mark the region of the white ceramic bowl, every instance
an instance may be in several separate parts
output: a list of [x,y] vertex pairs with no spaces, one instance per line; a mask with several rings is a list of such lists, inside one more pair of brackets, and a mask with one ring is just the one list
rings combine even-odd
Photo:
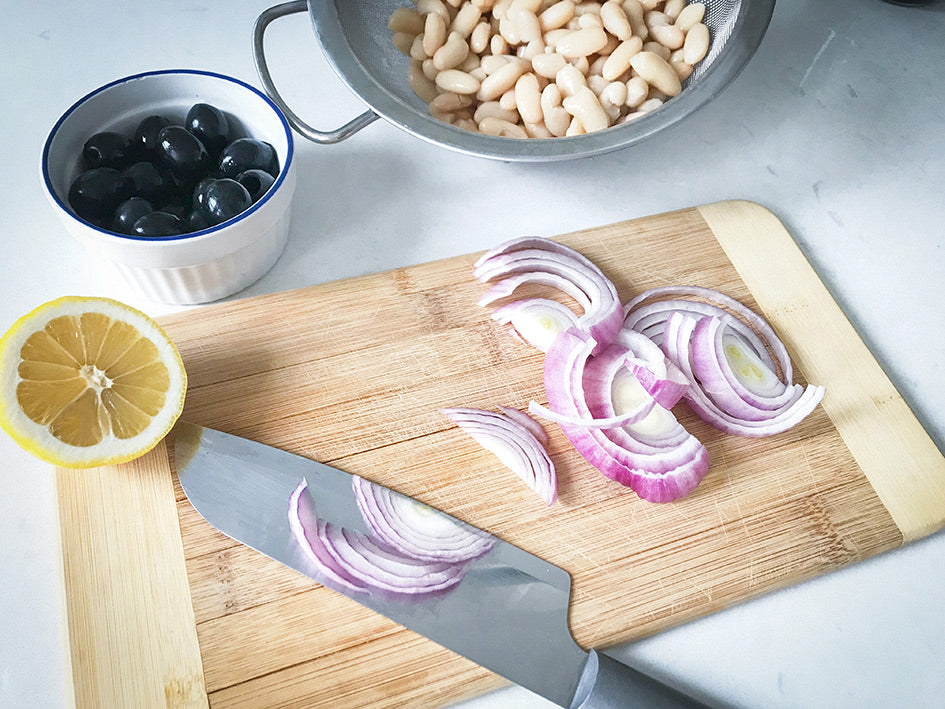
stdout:
[[[169,70],[139,74],[119,79],[91,92],[68,109],[53,127],[43,149],[41,165],[42,181],[46,194],[67,230],[117,271],[146,298],[168,303],[189,304],[213,301],[235,293],[259,279],[275,264],[285,247],[291,215],[291,204],[296,182],[292,131],[281,111],[264,94],[240,80],[208,72],[189,70]],[[80,171],[80,158],[85,141],[97,132],[111,130],[131,135],[141,118],[158,113],[181,125],[189,108],[199,102],[212,104],[235,120],[239,134],[271,143],[279,157],[280,173],[266,194],[243,213],[219,225],[182,236],[140,238],[98,228],[77,217],[67,199],[69,187]]]

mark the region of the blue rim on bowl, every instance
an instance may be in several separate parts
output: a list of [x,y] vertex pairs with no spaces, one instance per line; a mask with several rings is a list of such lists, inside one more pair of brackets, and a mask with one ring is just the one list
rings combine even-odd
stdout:
[[[213,72],[193,69],[168,69],[140,73],[117,79],[90,92],[71,105],[55,123],[48,136],[42,152],[42,175],[46,190],[60,208],[87,227],[104,235],[142,242],[189,240],[212,234],[250,216],[264,205],[284,182],[294,156],[294,146],[291,128],[281,109],[264,93],[252,86],[236,78]],[[79,217],[54,187],[49,170],[49,151],[61,127],[78,108],[97,95],[114,87],[128,82],[154,76],[171,75],[175,74],[203,76],[221,80],[237,85],[251,92],[264,101],[278,118],[285,132],[287,145],[286,157],[273,184],[261,198],[241,213],[224,222],[198,231],[177,235],[147,237],[127,234],[101,228]]]

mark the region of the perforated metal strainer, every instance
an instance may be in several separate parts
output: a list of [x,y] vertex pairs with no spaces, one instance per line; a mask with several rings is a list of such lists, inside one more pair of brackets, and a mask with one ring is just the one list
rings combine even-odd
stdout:
[[[408,59],[394,47],[387,21],[396,7],[408,4],[407,0],[296,0],[269,8],[258,17],[254,30],[254,55],[260,79],[271,98],[281,108],[296,131],[317,143],[333,143],[343,140],[380,117],[419,138],[465,154],[506,161],[535,162],[565,160],[591,156],[630,146],[681,120],[716,97],[740,73],[760,44],[773,12],[775,0],[702,0],[707,8],[704,21],[711,31],[710,51],[684,84],[684,91],[653,112],[632,121],[593,133],[565,138],[519,139],[489,136],[455,127],[428,115],[428,105],[415,94],[407,80]],[[298,117],[285,103],[274,84],[265,59],[264,37],[267,26],[276,18],[308,11],[316,34],[329,61],[342,80],[365,102],[370,109],[338,129],[327,131],[317,130]]]

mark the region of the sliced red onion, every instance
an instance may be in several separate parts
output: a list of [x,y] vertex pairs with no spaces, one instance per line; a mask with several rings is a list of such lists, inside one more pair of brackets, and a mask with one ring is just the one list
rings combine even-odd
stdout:
[[516,421],[531,432],[543,447],[547,447],[549,440],[547,433],[540,423],[527,414],[516,408],[500,405],[497,408],[508,417]]
[[420,502],[396,493],[388,488],[373,483],[359,476],[353,476],[352,483],[358,506],[365,521],[378,538],[400,553],[422,560],[461,563],[480,557],[491,549],[495,541],[491,535],[457,521],[439,511]]
[[539,237],[524,237],[509,241],[482,256],[475,264],[474,276],[483,283],[504,278],[480,299],[480,304],[485,305],[508,296],[523,283],[542,283],[554,286],[572,296],[584,310],[578,321],[579,325],[590,333],[600,350],[609,344],[622,327],[623,311],[615,286],[603,274],[595,264],[574,250],[562,244]]
[[775,390],[770,408],[752,405],[759,400],[758,390],[741,395],[745,388],[732,385],[733,374],[727,376],[724,371],[728,363],[723,350],[718,347],[720,329],[719,323],[677,312],[667,318],[664,343],[668,356],[675,361],[690,380],[692,385],[685,395],[689,406],[698,416],[723,432],[749,437],[769,436],[789,430],[809,415],[823,399],[826,390],[821,386],[784,385],[784,391]]
[[544,447],[529,428],[505,414],[470,408],[448,408],[440,410],[462,430],[479,443],[482,447],[496,455],[502,463],[516,474],[550,506],[557,500],[557,480],[555,467]]
[[314,503],[307,489],[307,483],[304,479],[290,497],[289,524],[295,538],[308,558],[329,583],[353,591],[416,595],[444,591],[459,582],[465,574],[465,565],[446,561],[429,561],[408,556],[357,531],[344,528],[318,517]]
[[568,307],[556,301],[540,298],[528,298],[507,304],[496,309],[490,316],[497,322],[510,325],[514,334],[525,342],[544,352],[549,348],[554,338],[559,332],[577,325],[578,317]]
[[[641,498],[655,502],[667,502],[686,495],[696,487],[708,469],[708,454],[704,447],[679,424],[669,411],[654,404],[649,414],[630,426],[606,429],[591,426],[562,424],[561,428],[573,445],[586,459],[606,476],[634,490]],[[577,420],[605,419],[625,414],[624,406],[635,408],[643,401],[653,399],[626,367],[613,366],[627,352],[616,343],[594,358],[589,355],[593,347],[588,334],[570,329],[558,336],[545,358],[544,380],[550,408],[560,415]],[[635,381],[633,396],[614,394],[622,381]]]

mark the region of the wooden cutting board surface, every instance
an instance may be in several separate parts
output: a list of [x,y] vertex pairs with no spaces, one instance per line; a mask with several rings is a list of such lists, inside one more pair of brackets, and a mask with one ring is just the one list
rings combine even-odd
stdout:
[[[719,434],[678,406],[679,417],[708,446],[713,466],[701,486],[687,498],[665,506],[648,503],[590,468],[551,424],[550,453],[558,467],[560,500],[552,508],[437,412],[444,406],[526,406],[531,398],[544,402],[541,354],[512,338],[475,302],[485,288],[471,277],[472,255],[286,292],[194,309],[162,320],[181,351],[191,380],[183,419],[293,451],[381,482],[463,518],[568,570],[573,580],[570,627],[581,646],[607,648],[862,559],[935,531],[945,520],[945,461],[774,215],[752,202],[724,202],[558,236],[601,266],[626,300],[647,287],[690,283],[717,288],[760,310],[783,336],[801,380],[827,385],[824,404],[795,430],[769,439],[751,440]],[[78,707],[127,706],[302,707],[438,707],[503,685],[502,679],[217,533],[188,505],[173,474],[172,439],[133,463],[87,471],[59,471],[58,478],[69,630]]]

